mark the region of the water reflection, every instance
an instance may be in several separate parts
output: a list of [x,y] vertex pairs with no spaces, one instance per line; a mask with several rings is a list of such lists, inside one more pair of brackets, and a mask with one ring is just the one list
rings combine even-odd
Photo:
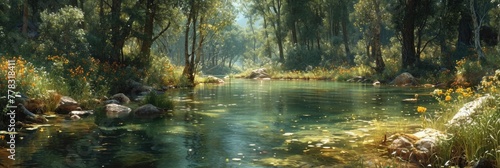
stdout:
[[[248,167],[283,166],[297,167],[304,166],[331,166],[351,164],[361,158],[377,158],[380,153],[375,146],[385,132],[391,132],[414,129],[420,126],[418,115],[415,110],[417,105],[424,105],[432,112],[434,100],[429,96],[424,96],[431,90],[420,88],[375,87],[367,85],[321,81],[275,81],[233,80],[223,85],[202,85],[192,89],[179,90],[166,93],[176,100],[176,107],[173,118],[165,118],[153,120],[111,119],[98,111],[95,115],[76,122],[65,121],[61,124],[32,132],[25,133],[23,142],[20,146],[20,156],[19,166],[26,167],[183,167],[231,167],[235,166]],[[403,103],[402,99],[411,97],[416,93],[422,95],[418,103]]]

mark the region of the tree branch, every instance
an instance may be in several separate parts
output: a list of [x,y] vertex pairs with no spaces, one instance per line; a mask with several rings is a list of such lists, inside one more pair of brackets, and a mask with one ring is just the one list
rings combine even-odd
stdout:
[[159,33],[158,34],[157,36],[153,37],[152,41],[154,41],[162,35],[162,34],[168,30],[171,24],[171,22],[169,21],[166,27]]

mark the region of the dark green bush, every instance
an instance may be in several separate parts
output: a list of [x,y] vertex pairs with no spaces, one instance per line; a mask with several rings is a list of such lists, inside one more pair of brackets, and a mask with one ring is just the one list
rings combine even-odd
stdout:
[[286,56],[287,56],[284,66],[285,70],[304,70],[309,66],[315,67],[318,66],[321,61],[324,54],[325,53],[321,50],[315,49],[308,49],[305,47],[295,47],[289,51]]

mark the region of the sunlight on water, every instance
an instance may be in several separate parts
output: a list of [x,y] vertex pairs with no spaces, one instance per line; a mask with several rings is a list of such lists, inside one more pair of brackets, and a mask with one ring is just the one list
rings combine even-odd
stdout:
[[[236,166],[245,167],[286,166],[292,167],[309,166],[340,166],[355,163],[362,158],[366,160],[385,159],[379,156],[386,150],[377,148],[384,136],[391,133],[413,131],[420,128],[422,123],[415,109],[417,105],[426,106],[430,113],[437,105],[428,93],[432,90],[421,88],[376,87],[368,85],[322,81],[270,81],[240,80],[236,79],[222,85],[202,85],[190,90],[179,90],[168,92],[176,103],[175,117],[155,120],[137,121],[130,119],[108,119],[98,114],[76,122],[66,121],[56,125],[23,133],[24,140],[19,146],[20,160],[18,165],[26,167],[66,167],[70,165],[74,167],[228,167]],[[415,93],[422,95],[417,103],[401,102],[406,98],[412,98]]]

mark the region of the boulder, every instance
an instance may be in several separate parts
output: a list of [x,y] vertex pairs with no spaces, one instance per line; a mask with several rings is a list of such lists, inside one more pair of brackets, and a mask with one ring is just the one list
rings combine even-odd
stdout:
[[131,111],[132,110],[128,107],[122,105],[116,104],[108,104],[105,106],[106,116],[109,118],[124,118],[128,116]]
[[78,102],[73,99],[73,98],[66,96],[62,96],[60,99],[59,103],[55,110],[54,111],[59,114],[67,114],[72,111],[78,110],[82,110]]
[[490,95],[486,95],[478,98],[474,100],[463,105],[455,115],[450,121],[448,121],[447,125],[451,127],[452,126],[460,126],[464,124],[468,125],[472,123],[472,119],[473,117],[481,112],[479,109],[489,104],[495,105],[494,104],[495,97],[494,99],[494,97]]
[[125,94],[126,93],[130,95],[130,96],[134,98],[139,94],[143,94],[144,92],[148,93],[154,90],[153,89],[151,86],[147,86],[140,83],[131,79],[129,79],[126,84],[127,86]]
[[224,83],[224,80],[216,77],[214,76],[207,76],[205,79],[204,83]]
[[136,109],[135,109],[133,113],[135,118],[140,118],[149,119],[156,118],[160,117],[164,115],[164,110],[155,106],[151,104],[148,104],[141,106]]
[[82,110],[80,106],[77,104],[60,104],[54,111],[59,114],[67,114],[72,111],[78,110]]
[[110,98],[116,100],[120,103],[118,104],[127,104],[131,101],[130,100],[126,95],[122,93],[119,93],[114,95]]
[[419,84],[414,76],[407,72],[405,72],[397,76],[394,80],[389,83],[390,85],[403,86],[416,86]]
[[62,96],[60,99],[60,104],[78,104],[78,102],[72,98],[67,96]]
[[431,163],[431,157],[437,150],[436,146],[439,142],[440,139],[446,138],[446,135],[437,130],[427,128],[423,130],[413,134],[395,134],[388,139],[393,142],[387,147],[388,153],[393,156],[398,157],[404,160],[415,162],[425,165]]
[[261,68],[253,70],[252,70],[251,74],[249,74],[251,75],[247,77],[251,79],[266,78],[270,78],[270,77],[267,72],[267,69],[265,68]]

